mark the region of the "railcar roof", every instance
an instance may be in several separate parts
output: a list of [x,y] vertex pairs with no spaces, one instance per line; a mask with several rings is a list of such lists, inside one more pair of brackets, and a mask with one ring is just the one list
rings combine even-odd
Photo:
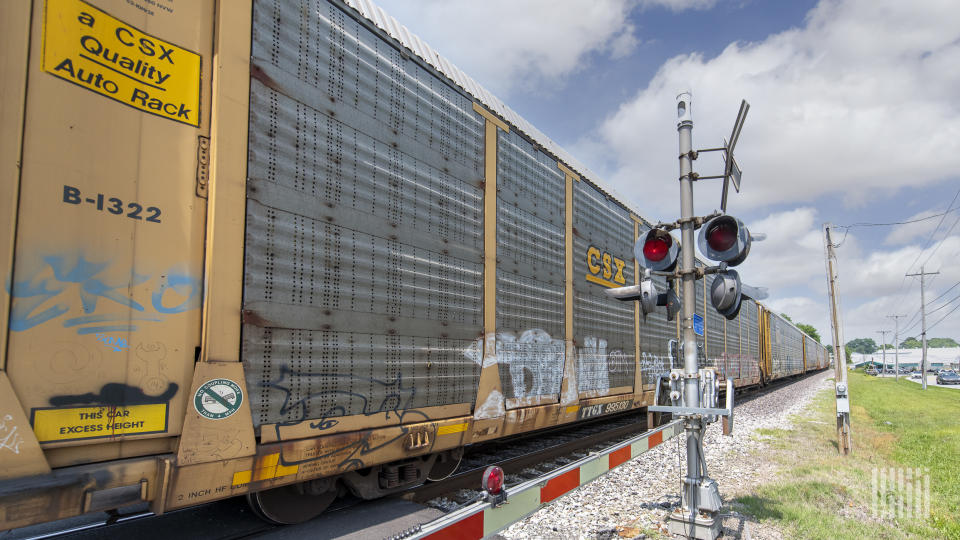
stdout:
[[635,215],[643,219],[638,210],[628,199],[601,180],[598,176],[569,153],[468,75],[438,53],[406,27],[370,0],[343,0],[344,3],[365,19],[397,41],[405,48],[445,77],[473,98],[505,120],[531,140],[558,159]]

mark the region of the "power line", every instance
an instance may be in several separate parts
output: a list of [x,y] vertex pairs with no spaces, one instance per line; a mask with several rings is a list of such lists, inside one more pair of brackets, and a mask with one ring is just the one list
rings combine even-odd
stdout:
[[949,213],[960,210],[960,207],[956,208],[948,208],[948,210],[942,213],[932,215],[912,220],[882,223],[872,223],[860,222],[848,225],[837,225],[834,227],[848,229],[858,227],[866,227],[889,226],[910,224],[924,221],[938,217],[944,216]]
[[928,314],[933,313],[949,305],[953,302],[960,298],[960,295],[959,295],[946,302],[942,305],[930,311],[928,311]]
[[956,306],[950,311],[935,323],[927,328],[929,329],[928,330],[932,329],[935,326],[944,320],[948,317],[954,312],[958,309],[960,309],[960,304]]
[[938,244],[934,249],[921,264],[926,264],[929,260],[943,244],[947,238],[949,238],[951,233],[958,223],[960,223],[960,218],[958,218],[950,228]]
[[950,212],[957,200],[958,196],[960,196],[960,188],[958,190],[946,211],[941,215],[941,219],[924,244],[924,247],[920,251],[916,259],[908,267],[907,271],[909,272],[921,257],[924,251],[928,248],[930,243],[942,224],[947,213]]
[[[960,195],[960,188],[958,190],[946,211],[940,215],[941,219],[924,244],[924,247],[919,252],[916,258],[907,268],[907,272],[909,272],[919,260],[929,245],[937,231],[942,224],[943,220],[947,213],[951,212],[955,203]],[[902,279],[898,292],[902,290],[907,276],[905,275]],[[910,291],[899,292],[899,300],[902,300],[903,295]],[[935,215],[929,217],[937,217]]]
[[941,295],[934,299],[931,303],[935,302],[947,294],[951,290],[959,285],[960,285],[959,281],[945,291]]

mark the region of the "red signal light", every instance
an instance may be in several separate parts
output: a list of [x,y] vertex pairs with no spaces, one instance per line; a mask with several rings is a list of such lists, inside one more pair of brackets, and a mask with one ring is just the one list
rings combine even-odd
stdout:
[[662,260],[667,256],[670,246],[667,240],[668,237],[651,237],[643,244],[643,254],[646,259],[652,262],[658,262]]
[[634,254],[638,261],[644,268],[656,271],[672,272],[676,265],[680,247],[678,242],[663,228],[654,228],[637,240],[634,246]]
[[488,494],[493,495],[497,495],[502,491],[504,482],[504,473],[501,467],[495,466],[490,466],[484,471],[482,481],[483,487]]
[[711,249],[721,252],[729,250],[736,243],[737,237],[737,229],[735,224],[730,221],[722,220],[716,220],[719,222],[714,224],[706,233],[706,240]]

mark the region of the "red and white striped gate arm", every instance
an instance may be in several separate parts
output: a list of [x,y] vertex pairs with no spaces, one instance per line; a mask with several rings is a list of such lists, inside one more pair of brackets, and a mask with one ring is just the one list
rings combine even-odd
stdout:
[[450,540],[479,539],[489,536],[530,515],[559,497],[598,478],[609,471],[644,453],[665,441],[683,432],[683,420],[674,420],[662,426],[607,449],[600,453],[593,454],[543,476],[507,489],[507,502],[495,509],[490,502],[479,502],[424,524],[417,530],[402,536],[408,538],[435,540]]

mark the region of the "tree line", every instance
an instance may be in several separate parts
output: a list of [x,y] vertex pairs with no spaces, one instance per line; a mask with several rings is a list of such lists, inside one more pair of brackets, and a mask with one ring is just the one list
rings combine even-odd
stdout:
[[[847,349],[850,351],[865,354],[872,354],[880,350],[880,346],[871,338],[858,338],[847,341]],[[950,338],[932,338],[927,340],[927,347],[934,349],[938,349],[942,347],[960,347],[960,344]],[[924,345],[917,337],[909,337],[899,344],[901,349],[918,349]],[[897,348],[891,343],[887,343],[884,348],[891,349]]]

